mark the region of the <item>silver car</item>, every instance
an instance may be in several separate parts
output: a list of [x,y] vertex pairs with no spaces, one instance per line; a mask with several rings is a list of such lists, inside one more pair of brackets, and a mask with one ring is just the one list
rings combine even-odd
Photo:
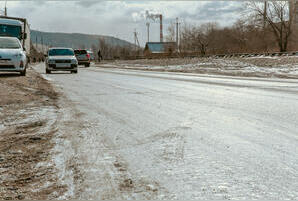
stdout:
[[89,67],[90,65],[90,54],[86,51],[88,50],[82,49],[75,49],[74,51],[77,59],[78,61],[78,65],[85,65],[85,67]]
[[77,73],[78,71],[78,62],[75,56],[74,51],[72,48],[50,48],[48,51],[46,62],[46,73],[50,73],[53,71],[69,71],[72,73]]
[[25,50],[22,46],[19,40],[19,39],[12,37],[0,37],[0,71],[5,72],[20,72],[20,75],[25,76],[26,74],[26,69],[28,64]]

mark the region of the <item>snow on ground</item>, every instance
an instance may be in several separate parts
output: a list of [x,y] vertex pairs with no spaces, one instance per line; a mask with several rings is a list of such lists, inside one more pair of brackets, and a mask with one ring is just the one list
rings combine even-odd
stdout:
[[298,78],[298,57],[296,56],[273,57],[265,56],[257,56],[259,57],[239,58],[193,58],[191,59],[187,58],[165,59],[151,59],[127,61],[117,61],[109,63],[98,65],[101,67],[113,68],[136,69],[142,70],[163,71],[186,72],[196,73],[213,74],[220,74],[240,76],[272,77],[293,78]]

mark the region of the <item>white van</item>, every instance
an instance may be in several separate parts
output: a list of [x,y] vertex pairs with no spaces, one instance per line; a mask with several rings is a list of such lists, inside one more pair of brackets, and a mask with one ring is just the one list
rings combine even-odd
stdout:
[[26,19],[20,18],[10,17],[4,16],[0,16],[0,36],[10,37],[14,37],[18,38],[24,48],[26,52],[27,58],[31,57],[30,56],[30,28],[28,24]]

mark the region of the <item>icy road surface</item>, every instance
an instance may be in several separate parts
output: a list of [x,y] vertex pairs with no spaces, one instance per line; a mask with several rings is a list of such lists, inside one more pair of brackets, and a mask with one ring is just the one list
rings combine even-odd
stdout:
[[[74,185],[74,198],[118,199],[196,199],[200,198],[207,199],[255,199],[259,198],[272,199],[298,199],[298,80],[245,78],[186,74],[93,68],[80,68],[78,74],[44,74],[44,65],[35,68],[63,91],[78,113],[69,125],[69,140],[75,155],[70,156],[75,158]],[[70,155],[68,147],[62,154]],[[80,134],[71,134],[78,128]]]

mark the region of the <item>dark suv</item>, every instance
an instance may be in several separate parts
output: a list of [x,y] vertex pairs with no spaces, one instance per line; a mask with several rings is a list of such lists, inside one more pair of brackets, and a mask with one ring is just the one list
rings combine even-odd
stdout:
[[85,65],[85,67],[89,67],[90,65],[90,54],[86,51],[88,50],[79,49],[75,49],[74,52],[76,57],[78,61],[78,65]]

